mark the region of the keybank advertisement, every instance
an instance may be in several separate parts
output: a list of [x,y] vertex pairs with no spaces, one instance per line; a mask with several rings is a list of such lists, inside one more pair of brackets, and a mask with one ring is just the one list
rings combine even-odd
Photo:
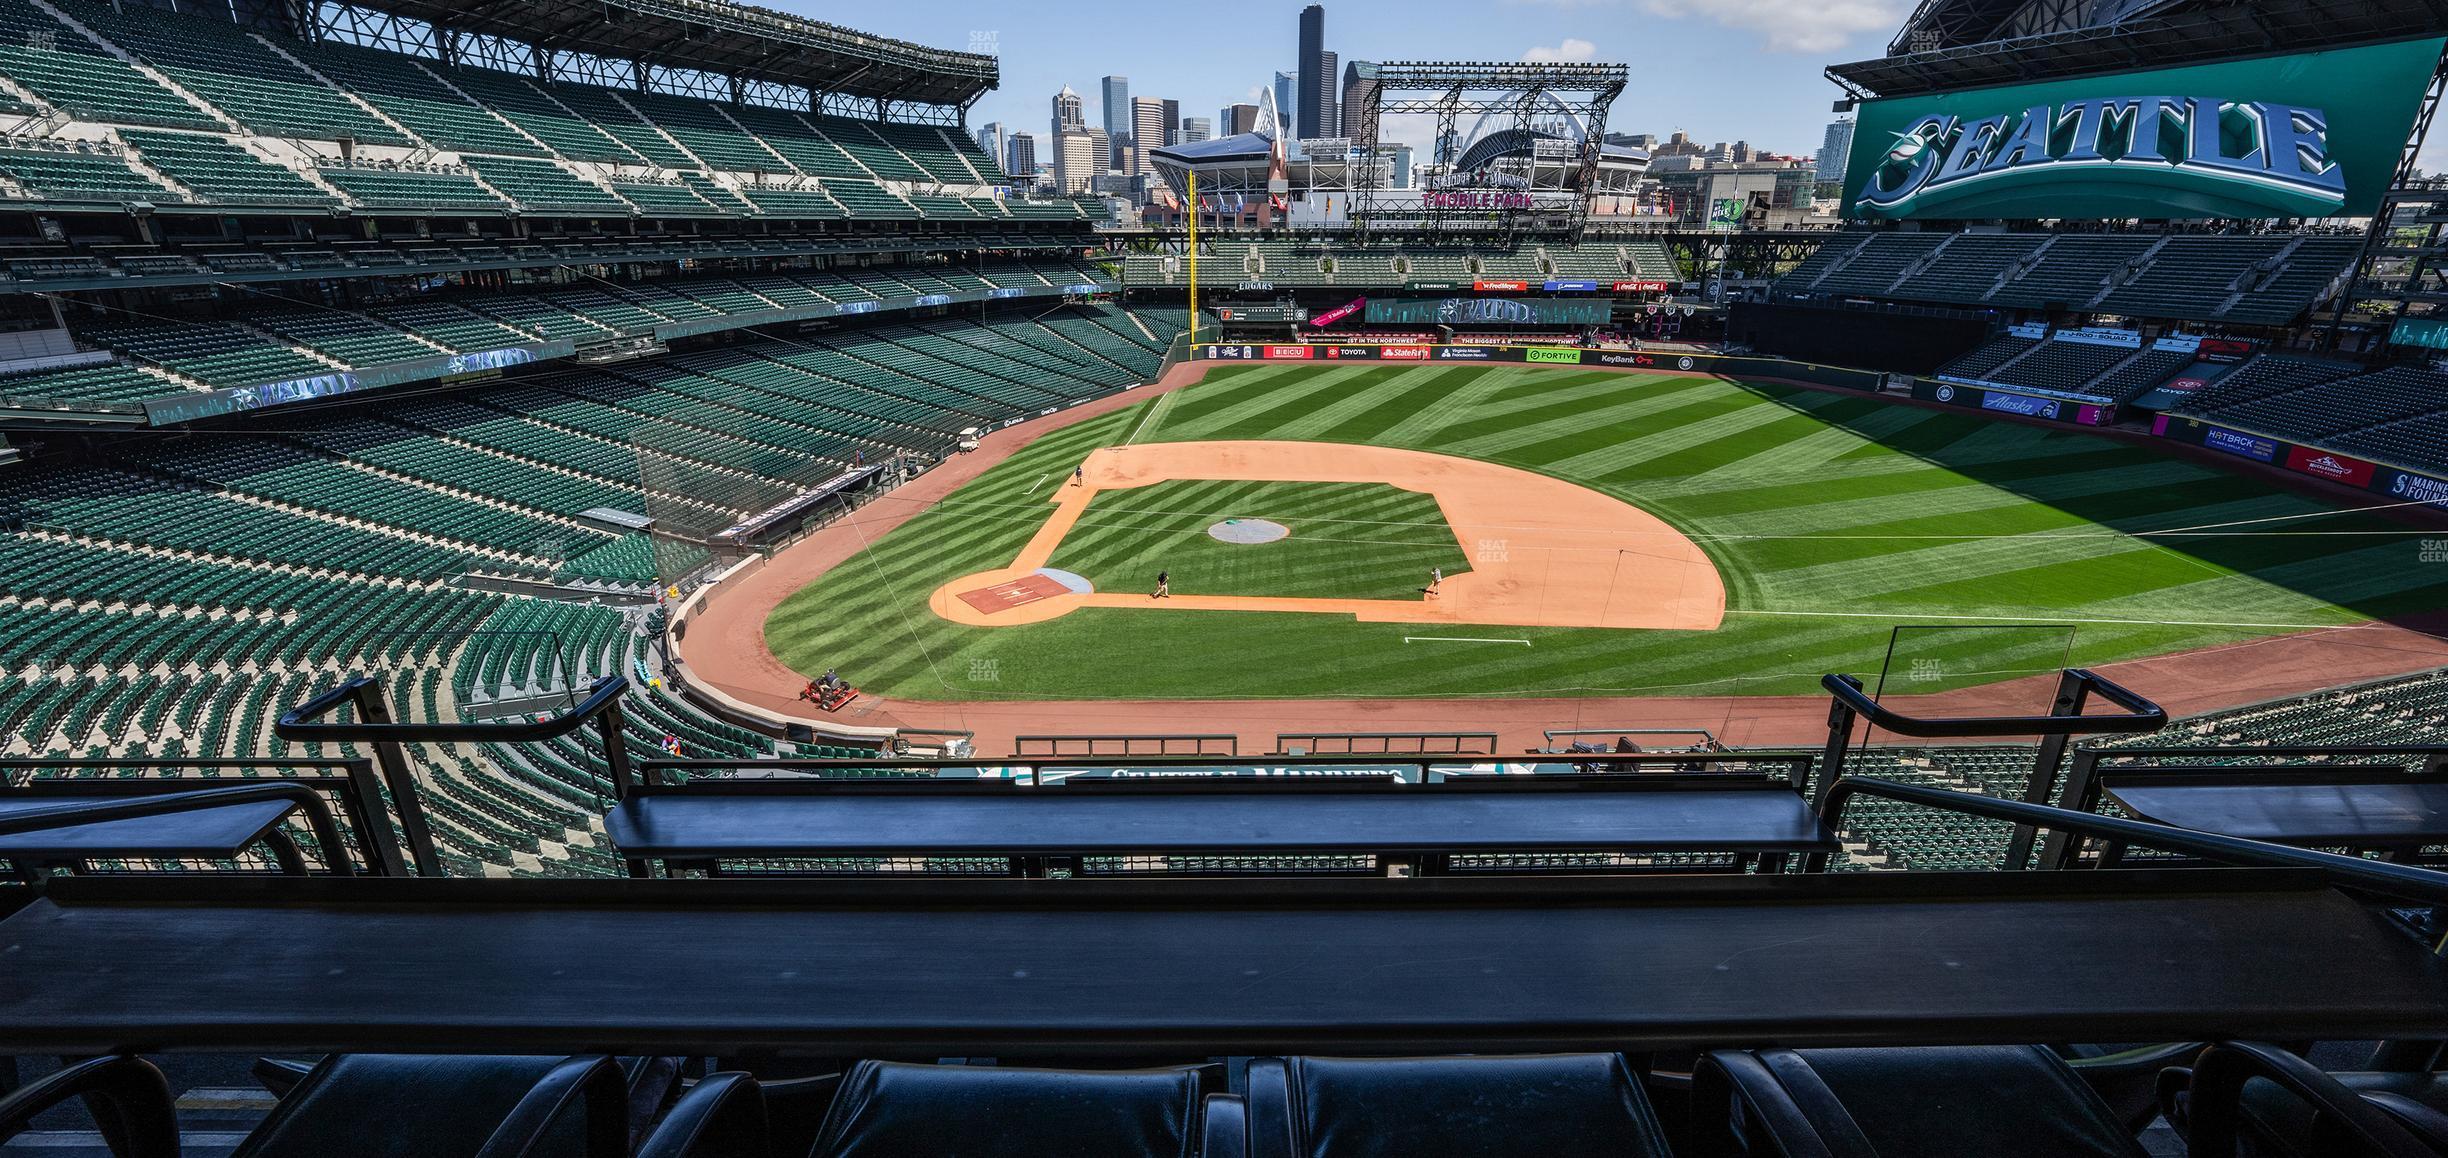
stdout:
[[2435,38],[2355,48],[1866,102],[1861,107],[1847,170],[1845,201],[1848,215],[1877,219],[2056,218],[2318,217],[2370,215],[2391,178],[2444,41]]

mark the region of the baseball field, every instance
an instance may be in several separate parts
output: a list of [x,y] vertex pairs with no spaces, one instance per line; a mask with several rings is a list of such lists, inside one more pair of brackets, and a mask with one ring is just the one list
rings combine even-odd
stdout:
[[[2448,567],[2420,565],[2420,532],[2253,480],[2098,436],[1778,385],[1529,366],[1256,366],[1219,367],[1191,386],[1051,432],[858,550],[779,605],[765,626],[773,654],[803,674],[838,669],[870,693],[906,700],[1805,694],[1823,672],[1913,669],[1920,691],[1982,684],[2071,663],[2096,664],[2402,615],[2448,604]],[[1932,630],[1890,655],[1899,624]]]

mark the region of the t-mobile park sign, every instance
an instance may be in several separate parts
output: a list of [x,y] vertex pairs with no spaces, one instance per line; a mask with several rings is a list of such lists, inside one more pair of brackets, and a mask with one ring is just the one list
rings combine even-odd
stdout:
[[1502,191],[1432,191],[1423,194],[1423,205],[1430,209],[1490,210],[1527,210],[1535,207],[1533,196],[1526,192]]

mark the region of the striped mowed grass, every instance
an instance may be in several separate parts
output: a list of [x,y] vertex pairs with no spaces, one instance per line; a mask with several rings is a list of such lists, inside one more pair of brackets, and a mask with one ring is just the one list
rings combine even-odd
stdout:
[[[1895,626],[2071,625],[2070,658],[2056,632],[1999,632],[1997,645],[1957,643],[1914,690],[1938,690],[2071,661],[2093,664],[2448,607],[2448,567],[2419,565],[2421,531],[2266,484],[2076,430],[2034,427],[1784,386],[1538,367],[1225,367],[1173,395],[1051,432],[784,601],[766,627],[774,653],[803,673],[837,668],[874,693],[915,700],[1357,696],[1807,694],[1826,671],[1878,671]],[[952,625],[927,610],[926,595],[947,579],[1007,564],[1045,518],[1053,491],[1092,450],[1123,441],[1282,439],[1379,444],[1482,459],[1557,476],[1623,499],[1663,517],[1707,549],[1727,583],[1729,617],[1712,633],[1509,627],[1433,634],[1526,640],[1521,644],[1421,641],[1419,629],[1314,614],[1083,609],[1042,624],[988,629]],[[1054,562],[1127,590],[1151,581],[1169,543],[1223,518],[1270,516],[1230,484],[1183,483],[1101,510],[1103,495]],[[1419,523],[1364,487],[1343,496],[1298,486],[1277,497],[1305,523]],[[1381,584],[1371,560],[1338,551],[1335,565],[1272,581]],[[1446,549],[1414,526],[1384,546],[1388,575],[1425,572],[1406,552]]]

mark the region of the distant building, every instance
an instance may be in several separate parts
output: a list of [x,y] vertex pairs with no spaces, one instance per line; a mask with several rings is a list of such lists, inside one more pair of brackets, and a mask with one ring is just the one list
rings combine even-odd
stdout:
[[1074,195],[1088,192],[1095,177],[1104,170],[1102,132],[1074,129],[1057,134],[1054,139],[1052,156],[1055,184],[1063,195]]
[[1252,103],[1236,103],[1222,107],[1216,122],[1218,129],[1216,134],[1220,137],[1228,137],[1256,131],[1260,107]]
[[[1297,96],[1299,104],[1294,120],[1296,140],[1327,136],[1335,130],[1325,123],[1330,110],[1323,104],[1336,80],[1324,43],[1324,8],[1318,4],[1310,4],[1301,11],[1298,18]],[[1279,114],[1292,112],[1278,95]]]
[[1378,83],[1376,64],[1370,62],[1354,61],[1345,65],[1339,101],[1341,110],[1340,124],[1342,134],[1363,145],[1372,144],[1361,123],[1365,118],[1367,109],[1373,102]]
[[1008,134],[1001,159],[1006,173],[1010,175],[1015,185],[1026,187],[1035,184],[1039,165],[1035,137],[1026,131]]
[[1151,141],[1146,143],[1146,147],[1151,148],[1180,144],[1181,116],[1178,100],[1166,99],[1161,102],[1163,117],[1163,136],[1161,142]]
[[1299,98],[1297,77],[1293,73],[1275,72],[1272,83],[1274,103],[1277,116],[1282,122],[1283,130],[1297,136],[1295,128],[1299,123],[1299,113],[1302,103]]
[[1302,133],[1303,139],[1343,136],[1340,115],[1340,96],[1339,55],[1331,50],[1321,50],[1318,55],[1321,78],[1315,90],[1301,94],[1304,99],[1304,111],[1314,105],[1316,116],[1316,133]]
[[1855,122],[1848,117],[1834,121],[1826,126],[1821,147],[1817,156],[1815,171],[1817,181],[1842,183],[1854,135]]
[[1181,121],[1178,144],[1185,144],[1208,140],[1213,137],[1212,123],[1208,118],[1186,117]]
[[1008,134],[1005,125],[1000,122],[990,122],[977,128],[975,138],[981,149],[990,157],[999,160],[1003,157]]
[[1084,103],[1080,95],[1066,85],[1052,99],[1052,114],[1049,140],[1059,137],[1062,133],[1085,130]]
[[1399,189],[1413,188],[1414,149],[1411,145],[1397,143],[1386,149],[1385,154],[1390,160],[1390,188]]
[[1132,130],[1132,113],[1128,78],[1123,76],[1111,75],[1101,78],[1102,108],[1101,114],[1103,130],[1107,134],[1110,153],[1108,164],[1115,168],[1126,168],[1125,156]]
[[1163,147],[1166,139],[1165,102],[1154,98],[1132,98],[1130,123],[1127,128],[1131,136],[1131,144],[1117,148],[1117,154],[1125,159],[1114,167],[1127,174],[1136,175],[1146,171],[1145,156],[1151,150]]

